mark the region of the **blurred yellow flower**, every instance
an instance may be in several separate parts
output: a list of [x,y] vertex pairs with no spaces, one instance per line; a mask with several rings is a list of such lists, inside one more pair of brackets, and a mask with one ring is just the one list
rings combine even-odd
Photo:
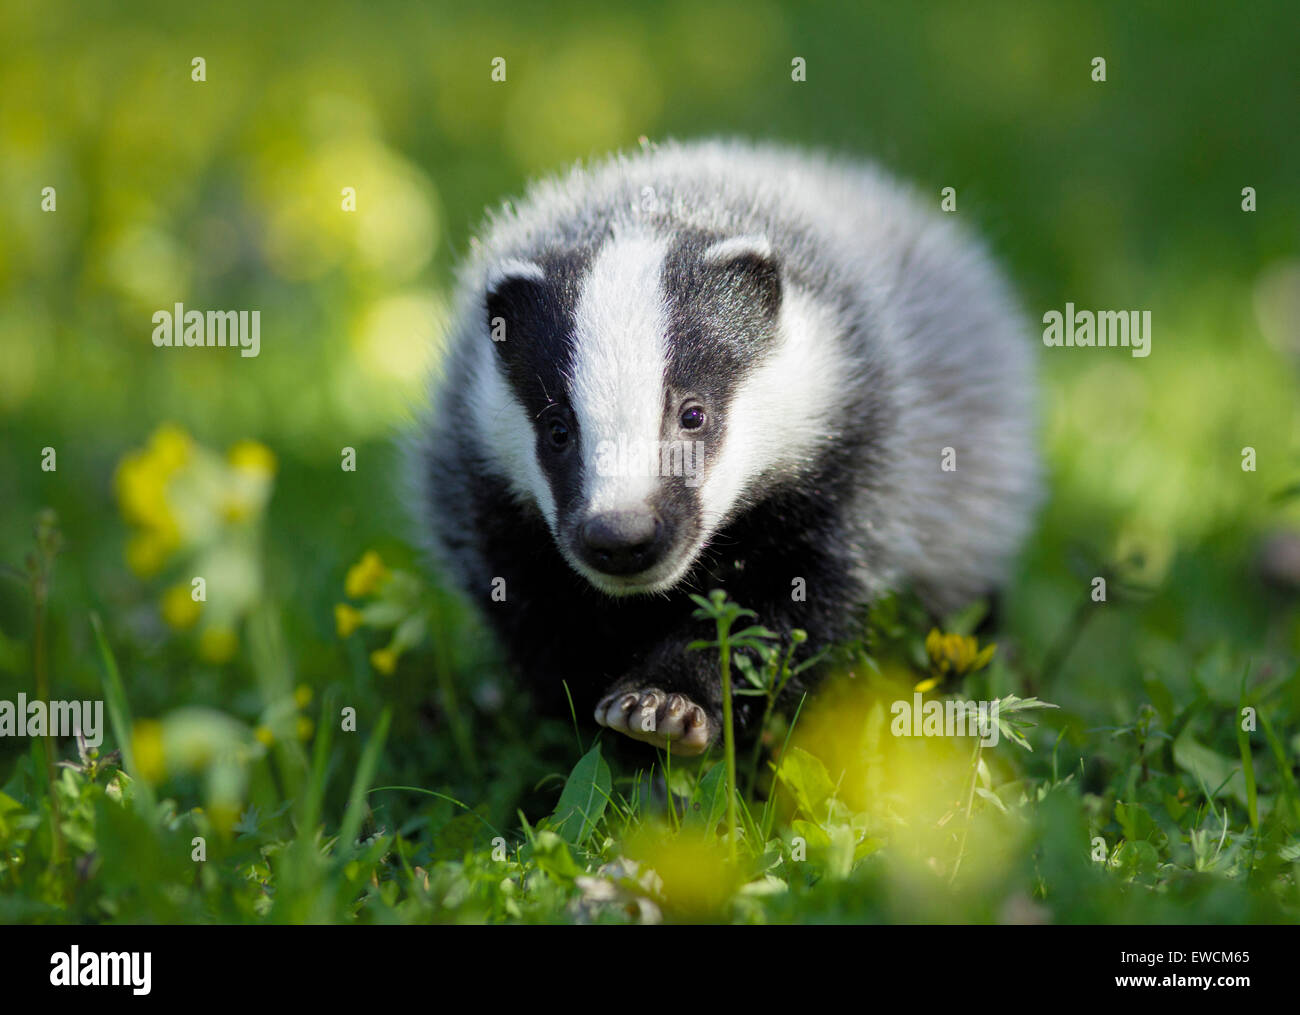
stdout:
[[176,527],[166,497],[167,484],[173,475],[188,461],[191,451],[191,439],[175,426],[165,425],[156,431],[145,449],[128,453],[120,462],[114,476],[114,485],[121,509],[128,521],[147,528],[172,529]]
[[260,477],[269,478],[274,477],[277,467],[277,461],[273,452],[263,444],[257,441],[246,439],[238,442],[228,450],[227,459],[234,468]]
[[169,521],[169,509],[165,497],[167,475],[158,469],[146,452],[133,452],[124,457],[119,464],[114,477],[114,487],[123,515],[132,523],[148,527],[161,527]]
[[925,646],[933,667],[939,676],[951,674],[958,676],[977,671],[987,665],[996,650],[996,644],[990,644],[981,650],[975,637],[949,633],[945,634],[936,629],[931,629],[926,639]]
[[349,569],[345,581],[345,592],[351,598],[356,599],[369,595],[386,576],[388,572],[376,551],[366,551],[359,562]]
[[362,624],[362,616],[360,611],[349,605],[340,603],[335,605],[334,609],[337,632],[340,638],[347,638]]
[[296,729],[296,733],[299,740],[305,741],[311,738],[314,732],[314,724],[313,720],[305,716],[301,716],[297,718]]
[[255,739],[266,747],[272,746],[275,739],[274,735],[270,728],[264,725],[259,725],[254,732]]
[[184,630],[194,625],[198,620],[202,611],[202,604],[193,599],[190,584],[181,583],[172,586],[164,592],[161,602],[161,612],[166,623],[175,630]]
[[167,474],[173,473],[188,463],[194,448],[194,440],[183,428],[171,423],[165,423],[156,428],[150,439],[149,453],[160,470]]
[[391,675],[395,670],[398,658],[397,653],[390,649],[384,648],[373,651],[370,655],[370,660],[375,669],[383,675]]
[[303,709],[311,702],[313,695],[312,689],[307,684],[301,684],[296,688],[294,697],[296,706]]
[[199,638],[198,653],[202,660],[217,664],[229,661],[236,653],[238,646],[238,636],[232,628],[222,625],[215,625],[204,629]]
[[267,447],[259,442],[245,439],[235,443],[227,453],[227,461],[232,469],[221,505],[221,515],[227,522],[242,522],[257,516],[265,506],[277,467],[276,457]]
[[151,784],[161,780],[165,773],[166,767],[163,744],[163,729],[160,721],[142,718],[134,723],[131,738],[133,755],[138,776]]
[[728,901],[742,882],[741,873],[728,862],[726,849],[717,839],[697,831],[684,829],[677,833],[661,828],[644,828],[626,843],[627,855],[636,859],[658,876],[662,889],[662,903],[666,913],[677,920],[692,921],[699,920],[716,921],[722,918]]

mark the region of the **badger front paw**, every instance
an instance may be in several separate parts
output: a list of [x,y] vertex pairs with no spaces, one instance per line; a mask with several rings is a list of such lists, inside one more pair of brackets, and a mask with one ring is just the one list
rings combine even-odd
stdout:
[[713,736],[714,725],[703,708],[680,693],[668,693],[656,688],[616,692],[601,700],[595,711],[595,719],[598,724],[638,740],[663,748],[671,748],[671,753],[679,755],[697,755],[703,753]]

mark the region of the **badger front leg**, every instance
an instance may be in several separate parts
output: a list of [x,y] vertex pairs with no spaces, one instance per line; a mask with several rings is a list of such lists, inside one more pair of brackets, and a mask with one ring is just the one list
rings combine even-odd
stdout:
[[[600,725],[637,740],[670,750],[677,755],[699,755],[721,736],[723,725],[723,698],[717,650],[686,650],[689,643],[709,635],[700,621],[693,621],[659,644],[644,658],[615,680],[599,698],[595,708],[595,721]],[[740,674],[732,665],[733,718],[737,732],[746,731],[753,709],[753,698],[733,694]]]
[[699,621],[689,621],[677,629],[671,637],[657,639],[654,647],[611,683],[595,705],[595,720],[599,725],[679,755],[701,755],[722,730],[722,696],[716,651],[686,649],[689,644],[705,633]]

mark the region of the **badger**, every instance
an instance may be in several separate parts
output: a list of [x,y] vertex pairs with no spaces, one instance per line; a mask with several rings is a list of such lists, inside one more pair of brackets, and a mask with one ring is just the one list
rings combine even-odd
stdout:
[[[1034,433],[1033,351],[1008,285],[983,249],[953,221],[873,165],[777,146],[714,140],[651,145],[533,184],[523,200],[490,214],[460,271],[451,328],[414,459],[422,519],[436,557],[486,616],[543,709],[579,709],[604,727],[684,756],[704,752],[722,726],[723,695],[716,654],[686,649],[709,634],[690,596],[720,589],[780,634],[802,628],[812,649],[852,638],[863,608],[890,592],[911,588],[937,616],[1003,585],[1035,508],[1039,478]],[[748,697],[735,698],[736,722],[752,724]]]

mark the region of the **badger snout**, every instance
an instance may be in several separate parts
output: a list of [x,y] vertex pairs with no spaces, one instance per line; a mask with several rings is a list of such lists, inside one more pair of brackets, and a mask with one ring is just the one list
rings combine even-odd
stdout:
[[664,521],[649,508],[603,511],[591,516],[578,528],[576,550],[581,560],[592,569],[609,575],[624,576],[638,574],[651,568],[663,560],[670,542]]

